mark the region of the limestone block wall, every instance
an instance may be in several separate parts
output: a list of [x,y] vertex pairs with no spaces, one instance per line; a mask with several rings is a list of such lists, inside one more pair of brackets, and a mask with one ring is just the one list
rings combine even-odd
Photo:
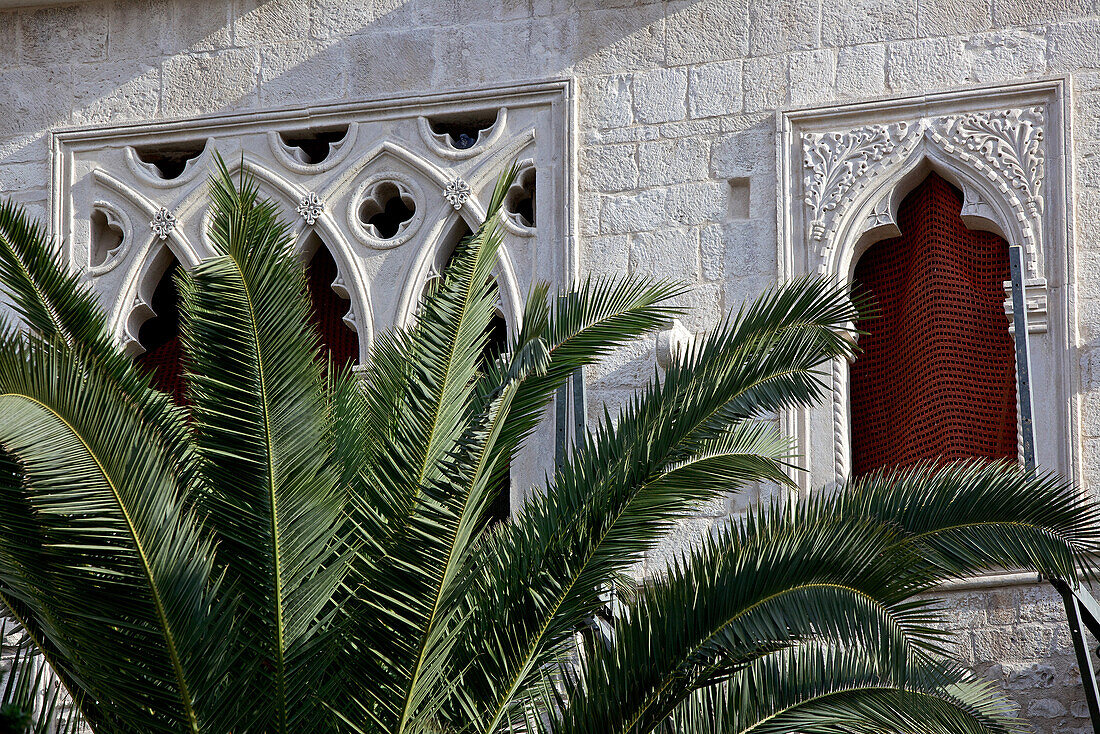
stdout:
[[[1082,405],[1078,451],[1086,491],[1100,493],[1100,62],[1100,9],[1090,0],[402,0],[103,0],[0,13],[0,190],[47,219],[51,130],[72,125],[113,124],[368,99],[560,78],[575,80],[576,208],[581,271],[650,273],[690,282],[688,330],[700,331],[777,277],[777,209],[797,202],[778,201],[776,110],[887,96],[899,96],[1050,77],[1066,78],[1072,113],[1069,175],[1073,178],[1076,273],[1075,397]],[[1041,584],[952,591],[947,598],[960,627],[960,656],[980,671],[1004,682],[1040,732],[1085,730],[1086,722],[1064,619],[1052,591]],[[616,406],[653,370],[655,343],[635,345],[590,374],[592,412],[603,402]],[[704,516],[685,522],[670,550],[724,519],[755,496],[743,496],[715,506]]]

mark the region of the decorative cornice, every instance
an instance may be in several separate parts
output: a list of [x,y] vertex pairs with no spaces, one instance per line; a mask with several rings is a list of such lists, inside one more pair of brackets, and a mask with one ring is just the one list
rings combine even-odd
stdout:
[[802,133],[803,162],[807,172],[805,179],[805,202],[811,213],[809,230],[811,238],[816,241],[824,241],[831,230],[830,224],[838,212],[842,212],[850,201],[848,194],[861,177],[872,174],[875,168],[881,167],[884,160],[900,149],[911,148],[909,123],[902,122],[888,125],[870,125],[843,132],[815,133]]
[[1000,111],[984,111],[949,117],[937,117],[928,128],[928,137],[948,154],[957,156],[987,178],[997,181],[999,189],[1024,226],[1024,244],[1029,256],[1029,278],[1041,277],[1038,267],[1041,262],[1041,218],[1044,208],[1042,187],[1045,170],[1043,135],[1045,115],[1041,105]]

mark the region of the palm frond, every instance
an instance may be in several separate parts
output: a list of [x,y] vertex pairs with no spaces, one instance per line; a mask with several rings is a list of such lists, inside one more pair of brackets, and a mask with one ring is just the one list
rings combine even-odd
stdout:
[[[217,603],[212,571],[213,548],[200,537],[195,519],[184,509],[168,459],[145,429],[140,413],[124,399],[113,382],[85,369],[87,362],[46,342],[32,341],[0,344],[0,445],[17,466],[26,510],[31,513],[40,530],[24,538],[6,534],[0,560],[8,562],[1,575],[18,580],[5,590],[30,621],[28,629],[41,636],[63,678],[76,681],[85,695],[129,707],[132,718],[148,731],[198,731],[208,714],[203,705],[218,706],[215,693],[229,664],[208,636],[228,633],[224,604]],[[113,713],[99,707],[100,723],[109,726]]]
[[[530,677],[568,641],[574,629],[603,605],[598,594],[607,581],[639,561],[677,519],[686,516],[705,501],[736,491],[738,483],[674,481],[676,476],[688,477],[684,466],[726,436],[742,421],[793,404],[806,404],[819,397],[824,389],[816,370],[824,361],[851,353],[850,325],[857,313],[845,289],[810,280],[793,283],[769,293],[694,346],[681,361],[670,366],[663,381],[657,378],[623,410],[616,422],[609,414],[581,445],[544,494],[530,501],[523,514],[503,533],[484,574],[479,609],[484,610],[486,628],[510,630],[500,638],[500,650],[486,657],[484,683],[491,691],[486,701],[490,731],[506,718]],[[780,453],[760,461],[731,458],[723,471],[743,482],[757,478],[774,481],[790,452],[784,445]]]
[[293,731],[318,714],[313,695],[317,680],[314,644],[344,572],[337,535],[344,507],[344,493],[334,480],[327,440],[331,437],[322,369],[317,360],[318,338],[308,325],[308,305],[303,270],[291,251],[289,231],[271,202],[260,200],[254,179],[243,173],[238,187],[222,163],[220,176],[211,182],[212,212],[209,235],[217,254],[181,277],[181,332],[189,361],[186,379],[192,408],[192,429],[205,483],[210,489],[197,500],[218,547],[217,561],[232,589],[243,597],[240,615],[244,643],[261,662],[243,694],[262,710],[256,713],[257,728],[274,732]]
[[9,645],[8,637],[19,632],[18,628],[5,621],[0,624],[0,659],[7,661],[7,669],[0,695],[0,731],[30,734],[76,734],[84,724],[74,703],[67,698],[65,689],[36,648],[25,640]]
[[[381,353],[368,369],[367,393],[381,428],[374,437],[381,443],[374,454],[373,482],[393,488],[393,506],[404,507],[387,560],[359,583],[368,625],[375,630],[366,664],[387,670],[387,685],[363,690],[358,709],[375,709],[386,727],[399,732],[413,727],[439,707],[450,689],[447,653],[458,639],[453,630],[464,610],[447,602],[484,515],[493,457],[487,452],[499,434],[494,418],[509,398],[499,397],[484,411],[474,409],[479,364],[497,297],[492,273],[501,239],[499,211],[515,173],[514,169],[499,178],[482,225],[460,244],[438,287],[428,293],[416,323],[408,333],[383,342]],[[478,422],[487,417],[487,430]]]
[[[783,650],[761,658],[723,682],[698,690],[673,712],[666,731],[689,731],[699,734],[786,734],[792,731],[809,734],[1021,734],[1028,729],[1014,716],[1012,706],[992,685],[948,665],[928,662],[913,663],[893,675],[883,672],[861,648],[839,648],[811,644]],[[639,729],[635,731],[654,731],[666,729]]]
[[12,201],[0,202],[0,290],[9,296],[17,311],[32,331],[59,349],[73,348],[92,366],[118,384],[127,399],[140,407],[143,418],[162,447],[173,454],[181,489],[193,483],[193,458],[186,440],[183,413],[169,399],[152,388],[149,378],[134,367],[131,359],[122,352],[111,333],[107,317],[87,283],[76,273],[69,270],[60,246],[50,240],[42,224],[31,219],[19,205]]

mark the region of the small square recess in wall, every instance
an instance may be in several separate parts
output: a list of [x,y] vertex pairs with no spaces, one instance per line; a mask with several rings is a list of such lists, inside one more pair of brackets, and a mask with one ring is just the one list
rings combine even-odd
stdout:
[[730,191],[729,208],[729,215],[731,219],[748,219],[750,215],[750,181],[748,177],[729,178]]

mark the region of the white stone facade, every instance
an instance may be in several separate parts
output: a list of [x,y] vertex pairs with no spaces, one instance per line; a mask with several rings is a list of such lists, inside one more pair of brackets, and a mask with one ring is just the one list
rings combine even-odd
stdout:
[[[933,167],[967,190],[975,224],[1033,241],[1034,281],[1045,280],[1034,308],[1048,381],[1036,387],[1036,404],[1054,406],[1040,429],[1040,457],[1100,495],[1100,9],[1090,0],[365,0],[114,0],[0,11],[0,193],[16,198],[53,226],[112,306],[128,303],[120,289],[138,284],[117,265],[159,237],[189,239],[196,224],[175,200],[151,184],[143,194],[155,209],[141,212],[84,186],[91,171],[62,165],[82,135],[57,131],[149,123],[228,116],[246,127],[291,108],[305,124],[323,110],[372,110],[359,124],[373,127],[388,99],[411,120],[440,102],[459,103],[507,87],[560,91],[545,134],[562,136],[538,158],[540,215],[560,206],[560,220],[535,237],[514,282],[518,291],[534,273],[561,282],[574,272],[653,274],[692,283],[684,329],[697,332],[777,278],[821,266],[805,190],[802,134],[846,133],[871,124],[920,134],[912,155],[893,162],[865,198],[854,198],[834,225],[835,252],[857,253],[872,215],[889,232],[891,203],[912,175]],[[1084,730],[1088,726],[1063,613],[1050,588],[1015,578],[951,592],[964,660],[1008,686],[1041,732]],[[1013,132],[1035,124],[1041,107],[1043,206],[1033,221],[1020,222],[1008,197],[999,198],[934,138],[941,120],[972,113],[1015,114]],[[304,229],[332,219],[353,253],[382,262],[340,214],[336,202],[267,148],[268,166],[292,183],[284,204]],[[591,410],[620,403],[651,373],[658,350],[657,340],[637,345],[589,374]],[[461,171],[471,185],[471,211],[484,202],[484,178],[475,183],[468,160],[452,160],[422,149],[441,171]],[[376,325],[397,321],[399,292],[368,276],[362,287],[375,304],[392,304]],[[715,505],[707,515],[682,524],[684,543],[755,496]],[[840,474],[830,441],[824,455],[809,454],[816,483]],[[104,172],[140,190],[124,159],[123,140]],[[96,227],[135,235],[92,248],[92,209],[100,212]],[[431,229],[450,207],[441,192],[417,227]],[[430,241],[411,233],[393,252],[412,259]],[[420,132],[394,124],[367,137],[416,139]],[[392,183],[414,200],[428,185],[412,175]],[[339,195],[371,198],[369,174]],[[229,135],[219,138],[229,161],[240,152]],[[265,131],[256,126],[251,150],[258,156]]]

